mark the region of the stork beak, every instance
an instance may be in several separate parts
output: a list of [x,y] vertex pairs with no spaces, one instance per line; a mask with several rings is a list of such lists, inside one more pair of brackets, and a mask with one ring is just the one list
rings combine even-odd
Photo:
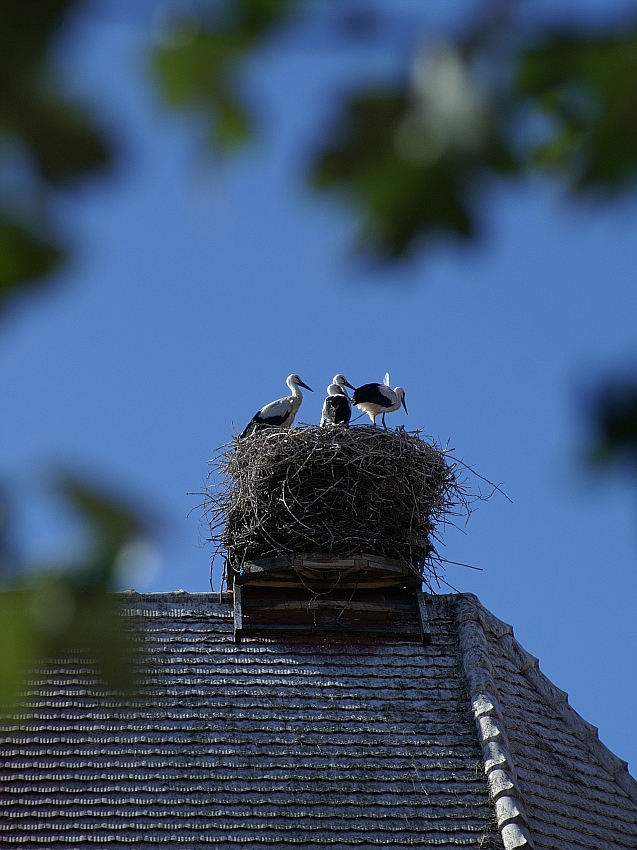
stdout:
[[352,385],[352,384],[345,380],[344,385],[353,390],[357,389]]
[[402,405],[404,408],[406,413],[408,414],[408,411],[406,405],[405,398],[404,395],[401,401]]
[[299,385],[311,392],[313,392],[313,390],[306,384],[301,380],[299,380]]

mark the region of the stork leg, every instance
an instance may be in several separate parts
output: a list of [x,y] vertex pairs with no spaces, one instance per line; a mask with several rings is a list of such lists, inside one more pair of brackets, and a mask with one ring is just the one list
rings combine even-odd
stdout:
[[385,420],[385,414],[383,411],[382,418],[382,424],[385,429],[387,429],[387,426]]

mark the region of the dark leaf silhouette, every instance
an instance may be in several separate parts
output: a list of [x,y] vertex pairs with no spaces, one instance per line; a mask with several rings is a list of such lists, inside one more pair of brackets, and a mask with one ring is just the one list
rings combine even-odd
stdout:
[[565,35],[553,37],[542,47],[528,51],[522,58],[518,94],[522,98],[531,98],[536,109],[552,118],[554,130],[549,140],[535,151],[534,161],[551,167],[566,177],[576,190],[595,190],[601,194],[612,195],[627,188],[634,188],[637,171],[637,33],[630,31],[605,38],[579,38]]
[[42,285],[44,278],[58,267],[62,257],[61,248],[31,234],[24,227],[9,221],[0,221],[0,313],[12,296],[25,287]]

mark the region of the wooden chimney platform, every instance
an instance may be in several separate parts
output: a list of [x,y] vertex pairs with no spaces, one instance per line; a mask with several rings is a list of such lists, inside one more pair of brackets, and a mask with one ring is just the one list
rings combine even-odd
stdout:
[[420,639],[426,644],[429,639],[429,630],[420,576],[402,562],[373,555],[363,554],[341,559],[328,556],[283,556],[246,562],[233,576],[235,640],[239,641],[244,634],[276,633],[365,635]]

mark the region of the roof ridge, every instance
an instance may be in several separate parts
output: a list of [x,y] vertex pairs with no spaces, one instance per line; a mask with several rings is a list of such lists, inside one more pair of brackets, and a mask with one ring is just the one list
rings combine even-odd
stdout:
[[156,591],[150,592],[142,591],[140,592],[132,588],[125,591],[118,591],[113,593],[112,596],[123,601],[146,601],[150,602],[161,601],[181,601],[194,600],[198,601],[227,602],[232,601],[232,592],[228,591],[221,592],[215,591],[195,591],[191,592],[181,589],[170,591]]
[[511,662],[541,696],[565,722],[570,732],[587,746],[593,756],[632,801],[637,804],[637,780],[628,772],[628,763],[612,752],[598,737],[598,728],[584,719],[568,701],[568,693],[554,684],[539,668],[539,659],[527,651],[514,636],[513,627],[499,619],[483,606],[477,597],[472,594],[462,594],[477,610],[480,623],[485,631],[489,631],[493,634]]
[[523,805],[515,767],[511,756],[502,713],[500,707],[481,614],[482,605],[474,594],[458,594],[456,604],[456,616],[463,669],[469,685],[471,705],[483,754],[483,764],[499,830],[506,850],[516,850],[520,848],[534,848],[527,817]]

